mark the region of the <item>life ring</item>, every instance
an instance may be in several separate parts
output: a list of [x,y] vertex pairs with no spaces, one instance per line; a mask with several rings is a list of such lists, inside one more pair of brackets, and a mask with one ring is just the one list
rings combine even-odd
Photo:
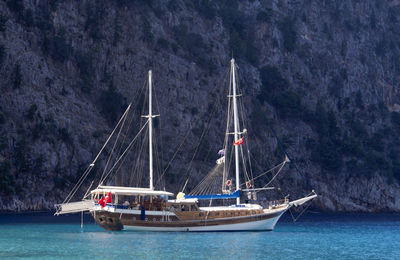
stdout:
[[232,181],[231,180],[227,180],[226,182],[226,186],[230,187],[232,185]]
[[252,187],[252,185],[251,181],[247,181],[246,184],[246,188],[248,189]]

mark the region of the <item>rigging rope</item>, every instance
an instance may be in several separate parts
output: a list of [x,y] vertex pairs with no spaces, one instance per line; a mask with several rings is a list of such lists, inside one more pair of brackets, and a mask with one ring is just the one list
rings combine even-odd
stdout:
[[[127,114],[131,106],[131,104],[129,104],[123,115],[120,119],[110,135],[109,136],[104,144],[95,158],[85,171],[73,188],[67,196],[62,203],[62,204],[67,203],[70,201],[82,184],[91,170],[94,166],[96,162],[100,155],[101,154],[111,138],[123,119]],[[84,195],[83,199],[85,197]]]
[[109,156],[105,166],[102,174],[100,178],[101,181],[106,172],[108,166],[113,154],[115,148],[119,139],[121,132],[122,131],[127,117],[125,116],[120,128],[116,137],[114,144],[112,148]]
[[[200,138],[197,146],[190,162],[188,168],[186,175],[188,176],[187,179],[191,178],[190,177],[192,167],[193,163],[194,160],[200,147],[200,145],[206,133],[209,131],[210,127],[211,123],[210,125],[213,116],[216,111],[217,106],[216,105],[216,101],[213,105],[212,113],[210,113],[210,115],[207,121],[207,123],[204,129]],[[182,192],[184,191],[183,189]]]
[[[291,210],[290,209],[289,207],[289,211],[293,220],[293,222],[296,222],[311,205],[313,200],[315,199],[313,199],[309,202],[311,203],[308,203],[307,207],[306,207],[298,214],[296,218],[294,216]],[[312,192],[310,193],[305,197],[311,196],[310,195],[314,193]]]
[[277,176],[281,171],[285,165],[287,161],[285,160],[282,165],[278,170],[278,171],[267,184],[263,186],[263,188],[268,187]]
[[139,135],[148,123],[148,119],[147,121],[140,130],[125,150],[120,157],[115,163],[111,169],[109,171],[102,181],[101,180],[100,185],[102,185],[104,181],[110,174],[115,167],[130,148]]
[[[268,128],[276,139],[279,146],[290,161],[299,175],[304,179],[307,186],[307,187],[311,189],[311,187],[307,178],[305,178],[304,174],[300,171],[295,162],[288,153],[285,148],[281,141],[278,137],[276,133],[270,125],[269,122],[268,118],[266,117],[265,113],[261,113]],[[244,82],[248,82],[246,79]],[[244,74],[244,78],[246,78],[245,76]]]

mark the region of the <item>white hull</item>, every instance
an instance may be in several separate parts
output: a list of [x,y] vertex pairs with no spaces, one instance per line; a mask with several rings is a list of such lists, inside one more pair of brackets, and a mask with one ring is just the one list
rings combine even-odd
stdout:
[[285,208],[280,214],[275,217],[269,219],[257,221],[251,221],[243,223],[232,224],[220,225],[204,226],[182,227],[151,227],[135,226],[131,226],[125,225],[123,230],[132,231],[146,231],[179,232],[194,232],[217,231],[272,231],[280,217],[281,217],[286,210]]

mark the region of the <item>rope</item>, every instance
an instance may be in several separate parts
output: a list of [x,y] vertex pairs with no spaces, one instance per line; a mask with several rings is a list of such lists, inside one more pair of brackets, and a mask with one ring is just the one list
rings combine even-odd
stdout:
[[283,145],[281,141],[278,137],[276,133],[269,124],[269,122],[267,118],[264,113],[261,113],[266,122],[269,129],[272,133],[276,139],[279,146],[290,161],[299,175],[304,179],[308,188],[311,188],[308,179],[306,179],[304,175],[298,168],[296,163],[295,162],[288,153]]
[[125,116],[123,120],[120,128],[117,135],[116,139],[112,148],[110,154],[108,158],[102,174],[100,179],[102,179],[104,176],[106,172],[108,166],[113,154],[114,150],[116,146],[122,130],[123,128],[127,117]]
[[[261,113],[268,128],[276,139],[279,146],[282,150],[285,155],[286,155],[293,165],[296,171],[305,181],[308,188],[312,188],[311,187],[307,178],[305,178],[304,174],[300,171],[295,162],[288,153],[285,148],[281,141],[278,137],[276,133],[272,128],[269,123],[269,121],[267,117],[266,117],[264,113]],[[249,82],[246,77],[247,76],[243,74],[243,78],[245,78],[244,82]]]
[[[157,130],[158,130],[159,141],[160,151],[160,156],[156,156],[158,170],[156,171],[159,173],[158,178],[155,185],[156,187],[162,181],[163,181],[163,185],[165,189],[165,181],[161,176],[161,175],[163,171],[162,166],[163,161],[164,163],[164,155],[163,150],[164,152],[163,145],[163,140],[161,132],[162,126],[162,117],[159,117],[158,120],[158,126]],[[156,112],[157,110],[158,114],[161,114],[160,110],[160,106],[158,98],[157,93],[158,92],[154,91],[154,98],[156,102]],[[158,149],[156,149],[157,155],[158,153]],[[158,143],[158,139],[156,139],[157,141],[157,145]]]
[[94,165],[97,160],[110,140],[111,138],[123,119],[127,114],[131,106],[131,104],[129,104],[127,108],[115,127],[112,132],[107,139],[105,143],[102,147],[99,152],[95,158],[85,171],[73,188],[64,200],[62,204],[67,203],[70,201],[82,184],[90,172]]
[[[277,176],[281,171],[285,165],[286,164],[286,160],[285,160],[282,165],[278,171],[269,182],[265,185],[262,187],[264,188],[268,186],[270,186],[268,185],[272,183],[272,182]],[[257,191],[256,193],[258,193]]]
[[117,161],[115,163],[111,169],[109,171],[102,181],[101,180],[100,185],[102,185],[105,179],[109,176],[112,171],[122,158],[132,145],[142,131],[144,129],[148,122],[148,119],[147,121],[140,130],[134,138],[130,143],[128,146]]
[[[304,208],[296,218],[294,218],[293,214],[290,209],[289,207],[289,211],[292,217],[294,223],[295,222],[296,222],[311,205],[313,200],[315,199],[312,199],[308,205],[306,205],[308,206]],[[306,196],[306,197],[314,193],[312,192],[310,193]]]
[[[186,174],[188,175],[187,179],[189,179],[193,163],[194,160],[200,147],[200,145],[205,135],[209,130],[210,129],[210,125],[212,117],[213,116],[215,112],[217,107],[216,108],[216,103],[214,103],[213,108],[213,110],[209,117],[207,121],[206,127],[204,129],[200,138],[197,146],[191,160],[189,164],[188,169]],[[182,192],[184,191],[183,189]]]
[[[178,145],[176,150],[172,158],[168,163],[166,167],[160,177],[158,181],[157,180],[157,184],[159,183],[160,179],[164,176],[168,169],[171,165],[176,156],[189,135],[191,131],[191,129],[189,129],[186,133],[186,134],[179,145]],[[195,122],[194,124],[195,126],[200,119],[200,117],[198,117]]]
[[[283,162],[277,165],[265,172],[264,172],[257,176],[249,180],[252,181],[253,181],[263,176],[279,167],[282,167],[284,163],[285,165],[286,161]],[[242,183],[241,186],[245,184],[246,183]]]

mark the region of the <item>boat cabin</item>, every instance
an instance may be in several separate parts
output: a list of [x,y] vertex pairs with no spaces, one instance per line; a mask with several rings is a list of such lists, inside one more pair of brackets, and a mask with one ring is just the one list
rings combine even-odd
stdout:
[[166,206],[168,200],[168,196],[173,196],[174,194],[169,192],[163,191],[151,190],[147,188],[121,187],[119,186],[100,186],[91,192],[91,197],[94,202],[95,200],[95,206],[99,206],[99,200],[111,193],[111,198],[110,202],[106,204],[107,207],[111,207],[117,209],[134,209],[141,210],[143,207],[145,210],[160,211],[164,210]]
[[166,204],[167,208],[174,212],[180,212],[184,211],[187,212],[200,211],[198,204],[198,200],[196,199],[185,199],[179,200],[181,199],[177,199],[175,200],[168,200]]

